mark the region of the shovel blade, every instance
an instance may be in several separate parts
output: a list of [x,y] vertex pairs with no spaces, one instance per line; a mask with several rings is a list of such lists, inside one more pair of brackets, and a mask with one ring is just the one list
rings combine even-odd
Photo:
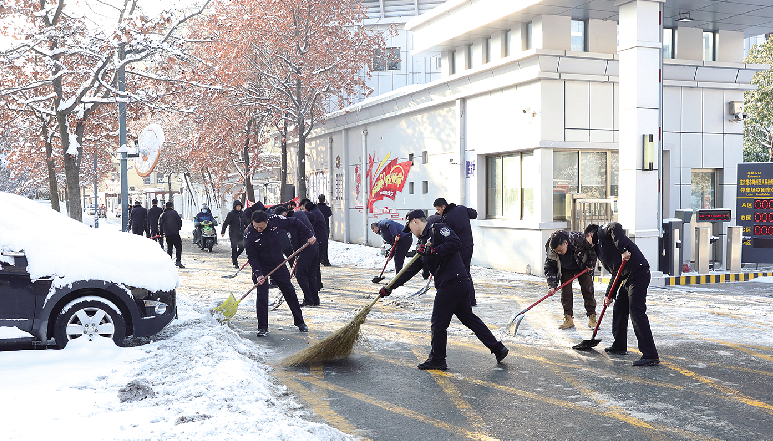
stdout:
[[222,317],[222,321],[226,321],[233,318],[238,308],[239,302],[235,297],[231,294],[222,304],[212,309],[212,314],[219,318]]
[[384,280],[384,277],[382,276],[377,276],[372,279],[373,284],[374,283],[379,283]]
[[511,319],[506,328],[507,333],[512,334],[510,335],[515,336],[517,332],[517,330],[521,322],[525,316],[525,314],[521,313],[519,313]]
[[575,344],[572,348],[576,350],[586,350],[584,351],[590,350],[598,345],[601,341],[601,339],[590,339],[588,340],[584,340],[580,343],[576,345]]

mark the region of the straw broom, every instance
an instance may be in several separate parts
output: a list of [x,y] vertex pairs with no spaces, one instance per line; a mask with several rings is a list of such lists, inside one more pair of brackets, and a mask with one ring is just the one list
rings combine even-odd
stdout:
[[[319,342],[297,353],[282,360],[281,364],[287,366],[296,366],[335,359],[348,357],[351,353],[355,343],[359,338],[359,333],[361,325],[372,308],[380,298],[378,295],[372,302],[356,314],[353,319],[344,326]],[[390,288],[392,285],[421,255],[417,253],[385,287]]]

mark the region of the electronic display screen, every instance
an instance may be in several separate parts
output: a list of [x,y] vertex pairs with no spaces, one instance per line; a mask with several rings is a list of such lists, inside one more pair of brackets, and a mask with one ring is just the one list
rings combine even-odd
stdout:
[[773,163],[738,163],[736,218],[737,224],[743,228],[742,262],[753,263],[773,263],[773,254],[771,250],[773,246]]
[[731,210],[719,209],[699,209],[697,212],[697,221],[704,222],[729,222],[731,219]]

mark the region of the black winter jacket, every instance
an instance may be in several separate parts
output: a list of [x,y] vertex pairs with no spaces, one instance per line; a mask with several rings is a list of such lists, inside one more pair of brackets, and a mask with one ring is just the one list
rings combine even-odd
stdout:
[[151,236],[159,235],[159,218],[163,212],[162,208],[154,205],[148,210],[147,219],[147,226]]
[[461,205],[457,205],[452,203],[447,205],[442,215],[442,222],[449,226],[456,234],[462,242],[461,249],[473,247],[473,238],[470,220],[477,218],[477,210]]
[[590,277],[593,277],[593,273],[597,257],[593,247],[586,239],[582,232],[567,232],[560,230],[553,233],[546,243],[546,259],[544,265],[544,273],[550,288],[557,288],[560,283],[562,271],[560,257],[555,251],[550,248],[550,242],[553,236],[558,235],[562,235],[568,244],[567,254],[575,263],[580,269],[589,268]]
[[233,209],[228,214],[222,225],[221,234],[225,233],[227,227],[230,227],[229,232],[229,236],[232,240],[243,237],[245,229],[248,224],[247,218],[244,214],[243,210],[238,210]]
[[[316,237],[318,241],[325,244],[328,240],[328,236],[329,232],[325,220],[324,214],[317,208],[309,212],[305,212],[309,215],[309,220],[312,221],[313,230]],[[311,219],[312,214],[314,216],[314,220]]]
[[416,274],[423,269],[434,275],[436,289],[450,282],[469,279],[463,262],[459,253],[461,246],[461,241],[454,231],[445,224],[439,222],[427,225],[418,241],[420,246],[428,244],[437,251],[431,255],[422,256],[415,260],[411,260],[401,276],[396,279],[392,286],[394,288],[401,286]]
[[148,210],[141,206],[135,206],[130,213],[130,224],[132,232],[135,234],[147,233],[148,230],[147,219]]
[[[616,274],[622,262],[622,254],[626,251],[630,252],[631,256],[624,269],[620,277],[621,281],[618,285],[618,289],[634,272],[644,270],[649,271],[649,264],[643,254],[636,245],[625,234],[621,225],[616,222],[612,222],[600,226],[598,230],[598,242],[594,247],[599,259],[604,267],[610,274],[610,280],[607,292],[612,288]],[[611,295],[613,299],[617,296],[616,290]]]
[[[296,219],[302,222],[307,228],[313,232],[313,226],[309,216],[306,212],[300,210],[296,211],[293,211],[291,218]],[[286,232],[290,233],[291,239],[291,243],[293,250],[297,250],[301,246],[303,245],[303,241],[296,235],[291,230]]]
[[178,235],[182,227],[182,220],[179,215],[174,209],[169,208],[164,211],[159,220],[159,226],[161,234],[165,236],[173,236]]
[[313,236],[313,232],[304,223],[297,219],[274,215],[269,217],[268,225],[263,232],[258,232],[251,224],[247,229],[244,240],[248,260],[255,274],[259,276],[267,274],[284,260],[282,242],[280,235],[285,234],[282,230],[289,231],[303,243]]

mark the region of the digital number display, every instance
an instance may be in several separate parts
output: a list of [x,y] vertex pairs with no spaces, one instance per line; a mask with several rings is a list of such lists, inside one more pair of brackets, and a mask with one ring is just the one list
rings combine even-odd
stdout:
[[754,202],[754,208],[758,210],[773,210],[773,199],[755,199]]
[[765,223],[773,223],[773,212],[768,213],[764,212],[755,212],[754,215],[754,222]]
[[773,225],[754,225],[754,235],[757,236],[773,236]]
[[701,222],[729,222],[731,219],[731,210],[713,209],[699,209],[697,212],[697,220]]

